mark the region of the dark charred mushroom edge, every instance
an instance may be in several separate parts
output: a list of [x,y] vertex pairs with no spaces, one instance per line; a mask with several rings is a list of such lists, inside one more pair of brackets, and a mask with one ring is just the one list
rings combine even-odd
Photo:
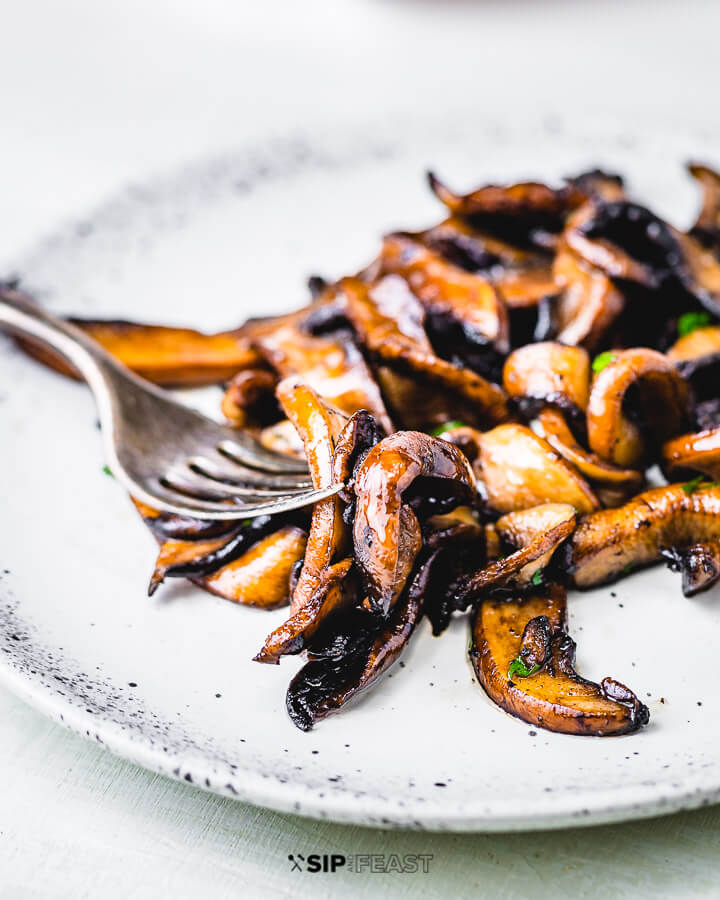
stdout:
[[[629,196],[622,178],[595,169],[551,186],[537,182],[484,186],[462,195],[431,174],[430,187],[446,210],[440,222],[384,236],[377,257],[362,270],[335,281],[310,278],[310,303],[303,309],[210,335],[184,328],[115,321],[73,320],[132,369],[166,386],[223,385],[222,411],[230,424],[255,432],[268,447],[306,457],[314,485],[345,484],[341,494],[291,514],[219,523],[170,515],[135,503],[160,548],[148,593],[178,576],[233,602],[267,609],[289,606],[254,658],[267,665],[301,653],[304,659],[287,689],[286,706],[293,723],[305,731],[367,689],[399,658],[424,617],[439,636],[454,615],[467,615],[471,624],[471,661],[481,686],[498,706],[532,725],[568,734],[605,736],[628,733],[648,723],[648,711],[631,690],[608,676],[595,684],[576,673],[574,642],[567,630],[567,592],[617,580],[637,568],[662,563],[681,575],[682,592],[690,598],[720,581],[720,174],[695,162],[688,168],[703,192],[696,224],[684,233]],[[28,343],[27,352],[71,376],[66,366]],[[658,465],[668,482],[647,490],[647,471]]]

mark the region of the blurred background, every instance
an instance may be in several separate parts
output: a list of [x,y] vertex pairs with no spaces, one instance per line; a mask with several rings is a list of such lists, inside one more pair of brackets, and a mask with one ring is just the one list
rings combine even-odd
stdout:
[[612,117],[641,129],[644,123],[695,129],[717,129],[719,3],[714,0],[607,0],[603,3],[578,0],[281,0],[91,0],[5,0],[0,6],[0,201],[0,261],[9,257],[64,218],[80,214],[123,184],[259,136],[303,132],[321,143],[324,135],[347,124],[398,123],[442,110],[464,117],[504,117],[516,123],[526,116],[545,116],[571,127],[594,117]]

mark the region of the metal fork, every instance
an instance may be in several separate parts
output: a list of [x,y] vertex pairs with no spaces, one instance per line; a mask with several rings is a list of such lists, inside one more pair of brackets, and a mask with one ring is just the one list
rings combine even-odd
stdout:
[[205,519],[235,519],[277,513],[305,506],[339,492],[343,486],[339,483],[314,490],[305,462],[269,450],[248,433],[218,424],[174,400],[171,395],[134,374],[80,329],[48,313],[15,288],[0,285],[0,327],[51,347],[79,371],[93,392],[96,401],[109,469],[136,499],[162,510]]

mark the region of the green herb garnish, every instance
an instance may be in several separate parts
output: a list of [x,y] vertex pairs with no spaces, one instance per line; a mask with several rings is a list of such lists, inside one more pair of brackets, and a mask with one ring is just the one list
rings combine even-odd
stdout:
[[112,472],[108,466],[107,465],[103,465],[102,470],[103,473],[108,476],[114,478],[114,476]]
[[459,420],[452,420],[447,422],[446,422],[431,431],[431,435],[435,437],[439,437],[444,433],[457,428],[467,427],[466,423]]
[[710,315],[706,312],[701,311],[699,312],[689,312],[681,315],[678,320],[677,329],[679,337],[683,337],[698,329],[708,326],[712,320]]
[[716,481],[714,482],[706,479],[706,476],[702,475],[698,475],[693,479],[681,485],[682,489],[686,494],[690,495],[699,489],[703,488],[716,487],[720,486],[720,481]]
[[598,373],[602,371],[616,359],[616,355],[610,351],[606,351],[597,355],[592,362],[592,368],[593,372]]
[[523,678],[529,677],[539,670],[540,666],[536,664],[530,669],[528,669],[521,657],[519,656],[511,662],[508,671],[507,676],[509,680],[512,680],[516,674]]
[[531,584],[536,587],[542,586],[544,582],[544,573],[542,569],[538,569],[532,576],[531,580]]
[[688,495],[692,494],[702,486],[706,479],[704,475],[698,475],[698,476],[682,485],[682,490]]

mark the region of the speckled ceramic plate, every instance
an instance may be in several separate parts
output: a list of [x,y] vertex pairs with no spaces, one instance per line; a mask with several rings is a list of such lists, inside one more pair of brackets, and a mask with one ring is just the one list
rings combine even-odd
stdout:
[[[261,805],[340,821],[429,828],[490,830],[551,827],[648,815],[720,800],[720,700],[716,688],[717,647],[720,640],[720,591],[685,601],[675,577],[660,569],[631,577],[615,587],[570,596],[570,617],[581,671],[595,679],[610,674],[628,684],[650,705],[652,724],[635,736],[605,739],[560,736],[532,729],[493,706],[474,682],[467,657],[467,623],[460,619],[438,640],[422,625],[399,666],[363,698],[306,735],[293,728],[284,711],[284,693],[299,660],[264,668],[250,660],[263,638],[285,615],[233,606],[183,583],[169,584],[148,600],[145,590],[156,547],[117,483],[105,475],[90,392],[30,362],[2,338],[0,361],[0,512],[0,673],[9,686],[56,720],[149,769]],[[554,177],[597,163],[629,173],[636,194],[684,225],[698,200],[681,164],[690,155],[720,162],[720,145],[707,137],[631,136],[604,127],[578,136],[557,121],[543,126],[460,128],[449,122],[400,127],[385,140],[376,127],[326,143],[297,139],[230,153],[133,189],[49,238],[9,266],[54,309],[90,316],[112,316],[218,328],[305,302],[304,278],[314,271],[334,276],[357,268],[372,256],[379,233],[397,226],[416,227],[439,216],[440,210],[424,185],[424,169],[431,165],[457,185],[528,176]]]

